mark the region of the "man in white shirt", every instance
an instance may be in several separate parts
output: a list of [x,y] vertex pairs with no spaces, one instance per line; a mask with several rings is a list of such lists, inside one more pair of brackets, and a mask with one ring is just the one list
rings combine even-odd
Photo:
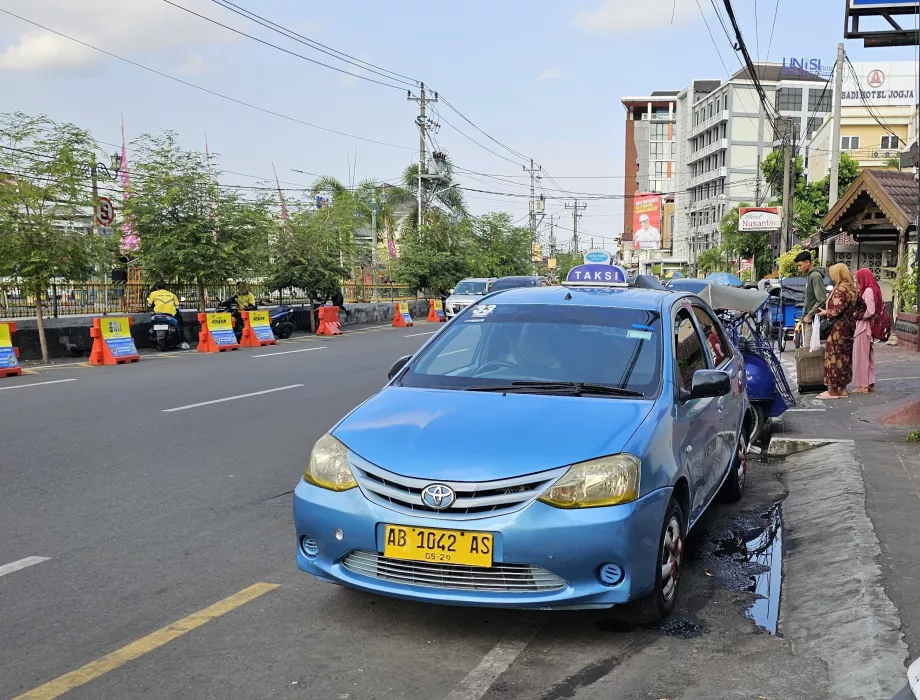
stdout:
[[639,250],[651,250],[660,249],[661,245],[661,236],[659,230],[651,226],[648,214],[642,214],[639,219],[640,225],[640,229],[634,233],[634,249]]

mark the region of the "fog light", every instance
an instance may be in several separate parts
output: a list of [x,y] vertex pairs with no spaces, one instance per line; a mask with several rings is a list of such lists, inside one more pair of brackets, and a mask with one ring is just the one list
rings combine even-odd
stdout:
[[599,570],[599,580],[605,585],[614,586],[620,583],[624,577],[624,570],[618,565],[610,563],[606,563],[601,566]]
[[336,529],[334,533],[335,538],[339,541],[343,540],[344,536],[344,532],[340,529]]
[[301,538],[301,548],[304,554],[309,557],[314,557],[318,555],[319,551],[319,546],[315,541],[306,536]]

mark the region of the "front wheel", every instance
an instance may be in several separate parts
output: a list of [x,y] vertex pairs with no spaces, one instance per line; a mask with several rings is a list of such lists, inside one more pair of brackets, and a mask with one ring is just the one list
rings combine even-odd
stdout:
[[731,503],[740,501],[743,495],[746,479],[748,463],[748,442],[743,432],[739,437],[738,444],[733,457],[729,473],[722,487],[720,495],[723,501]]
[[645,624],[658,622],[669,616],[675,608],[684,550],[684,535],[685,519],[678,501],[672,497],[669,501],[665,514],[659,545],[659,553],[656,565],[654,590],[646,596],[626,606],[624,618],[631,622]]

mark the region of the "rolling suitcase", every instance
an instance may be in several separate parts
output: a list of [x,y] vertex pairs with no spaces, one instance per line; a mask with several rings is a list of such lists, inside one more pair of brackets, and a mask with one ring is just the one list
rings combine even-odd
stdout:
[[795,359],[799,393],[819,392],[825,390],[824,379],[824,368],[825,350],[823,345],[817,350],[813,351],[806,347],[798,348],[795,353]]

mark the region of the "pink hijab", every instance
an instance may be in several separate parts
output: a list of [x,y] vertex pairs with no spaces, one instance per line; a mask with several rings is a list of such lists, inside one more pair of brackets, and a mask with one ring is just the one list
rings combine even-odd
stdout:
[[855,278],[859,287],[860,294],[864,296],[867,289],[872,289],[874,293],[874,302],[876,310],[880,309],[882,303],[882,295],[879,285],[872,272],[867,268],[860,268],[856,273]]

